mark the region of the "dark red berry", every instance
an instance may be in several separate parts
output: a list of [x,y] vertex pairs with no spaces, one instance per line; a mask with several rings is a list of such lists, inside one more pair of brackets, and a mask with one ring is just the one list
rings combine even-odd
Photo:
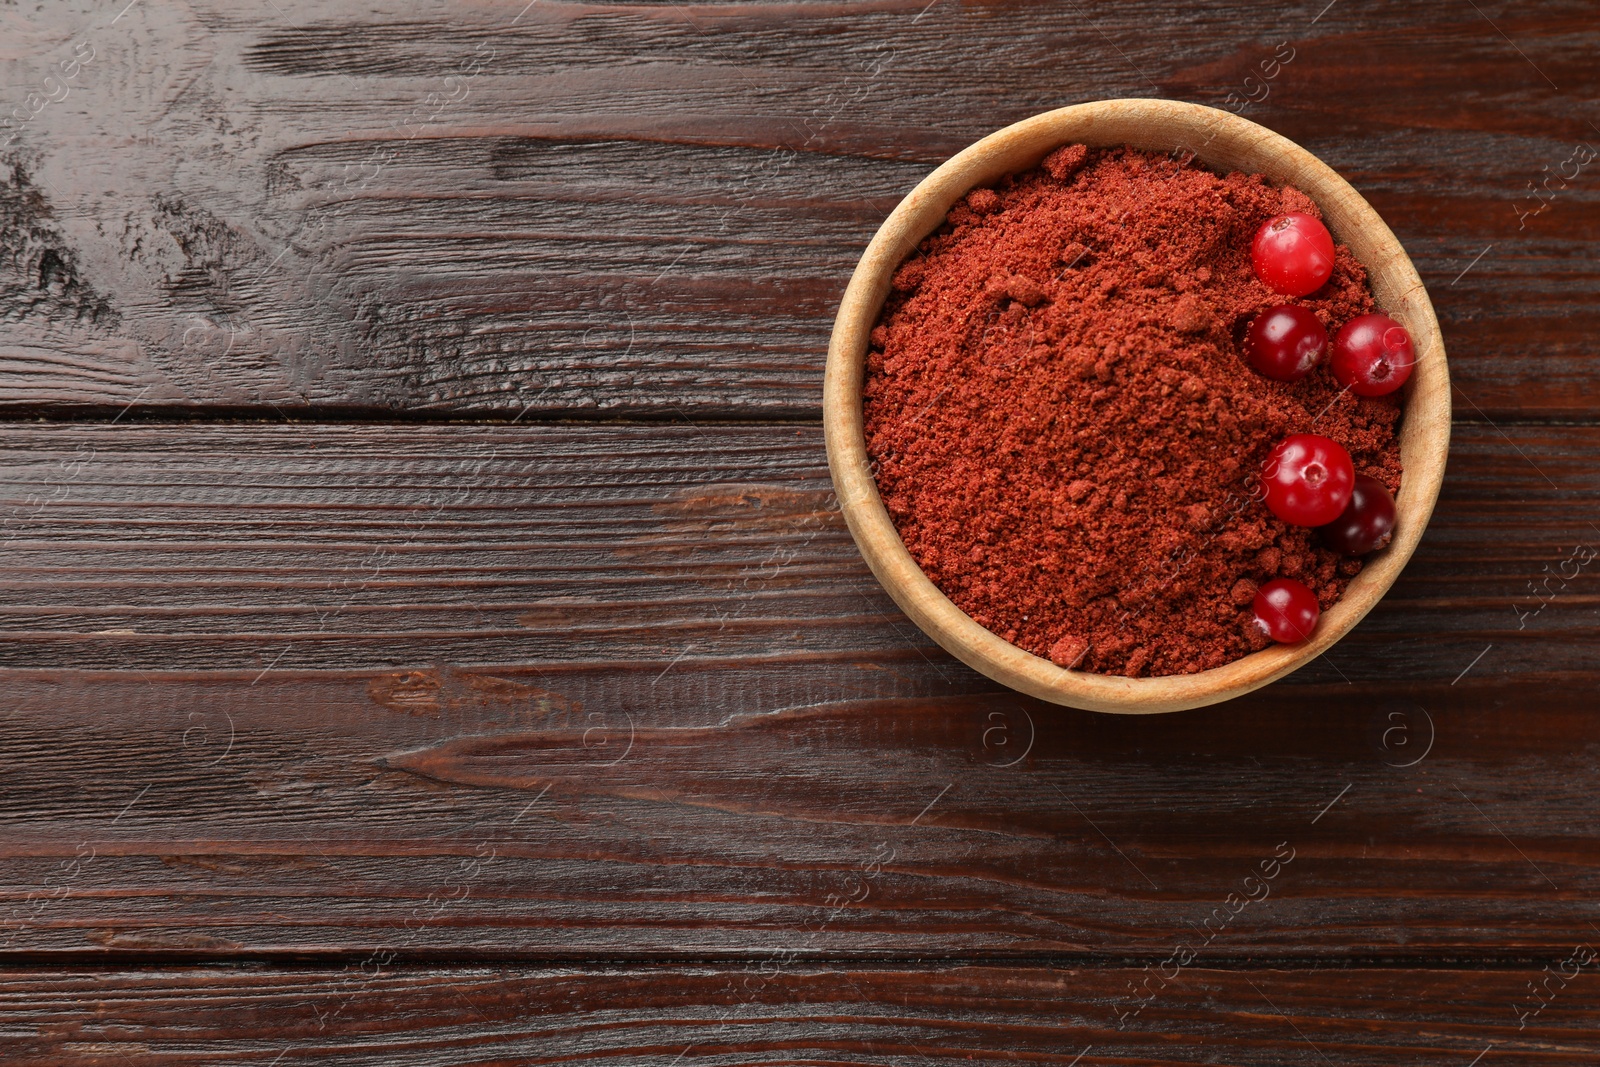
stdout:
[[1365,475],[1356,475],[1350,499],[1342,513],[1331,523],[1318,529],[1324,543],[1333,550],[1349,556],[1361,556],[1385,547],[1390,541],[1396,520],[1396,506],[1386,486],[1375,478]]
[[1335,259],[1333,240],[1327,228],[1315,217],[1302,213],[1290,213],[1272,218],[1258,230],[1252,243],[1252,260],[1256,275],[1263,283],[1276,292],[1295,297],[1307,296],[1326,283],[1331,275]]
[[1399,389],[1409,377],[1415,362],[1415,354],[1410,336],[1401,324],[1384,314],[1369,314],[1351,320],[1337,333],[1332,346],[1331,367],[1337,381],[1358,395],[1369,397],[1384,395]]
[[1250,364],[1264,376],[1281,381],[1294,381],[1303,377],[1316,367],[1327,347],[1327,332],[1320,321],[1309,309],[1291,305],[1281,305],[1260,313],[1250,324],[1245,336],[1244,349]]
[[1256,624],[1273,640],[1282,643],[1294,643],[1308,638],[1314,630],[1320,614],[1319,604],[1314,593],[1299,581],[1280,577],[1263,584],[1256,592],[1253,605]]
[[1309,434],[1295,434],[1284,439],[1269,454],[1262,473],[1266,505],[1277,517],[1292,525],[1307,527],[1323,526],[1337,519],[1350,499],[1354,477],[1352,461],[1344,446],[1326,437]]

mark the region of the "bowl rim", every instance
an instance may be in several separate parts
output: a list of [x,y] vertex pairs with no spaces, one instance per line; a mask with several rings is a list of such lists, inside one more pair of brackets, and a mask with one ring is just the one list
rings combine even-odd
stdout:
[[[994,681],[1046,701],[1096,711],[1139,715],[1175,711],[1230,700],[1276,680],[1320,656],[1355,626],[1388,590],[1418,545],[1440,491],[1449,444],[1451,404],[1447,362],[1436,316],[1416,269],[1381,216],[1343,178],[1312,154],[1284,136],[1230,112],[1186,102],[1145,97],[1085,102],[1034,115],[983,137],[933,170],[890,213],[865,249],[844,292],[831,334],[824,377],[824,437],[838,505],[869,567],[900,608],[943,648]],[[1133,678],[1065,669],[1007,642],[969,617],[939,590],[911,557],[879,497],[866,447],[862,398],[868,337],[889,289],[889,278],[908,253],[941,223],[950,207],[970,190],[1038,165],[1047,152],[1070,142],[1102,147],[1125,144],[1147,151],[1184,151],[1214,170],[1265,173],[1276,185],[1293,184],[1313,198],[1337,239],[1367,268],[1375,300],[1383,311],[1403,323],[1417,342],[1418,362],[1407,386],[1400,433],[1403,478],[1396,500],[1398,522],[1390,547],[1372,556],[1306,642],[1274,646],[1194,674]]]

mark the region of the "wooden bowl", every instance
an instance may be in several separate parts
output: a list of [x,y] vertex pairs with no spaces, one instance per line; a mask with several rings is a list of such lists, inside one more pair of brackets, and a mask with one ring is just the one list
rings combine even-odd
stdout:
[[[1080,104],[1034,116],[987,136],[938,167],[902,200],[869,243],[846,289],[831,337],[824,386],[824,428],[832,479],[848,526],[873,572],[905,613],[946,650],[992,679],[1046,701],[1104,712],[1155,713],[1191,708],[1234,698],[1288,674],[1327,650],[1369,612],[1395,580],[1423,534],[1441,485],[1447,455],[1451,405],[1446,359],[1435,313],[1412,263],[1386,224],[1353,188],[1313,155],[1280,135],[1230,113],[1194,104],[1158,99],[1124,99]],[[1131,678],[1063,669],[998,637],[975,622],[934,586],[905,548],[880,498],[870,469],[863,429],[862,392],[869,336],[890,286],[892,272],[968,191],[1038,165],[1046,153],[1068,142],[1100,147],[1124,144],[1150,151],[1192,151],[1199,162],[1215,170],[1265,174],[1275,184],[1291,184],[1314,198],[1332,232],[1367,269],[1376,304],[1410,330],[1419,358],[1407,387],[1400,441],[1403,468],[1393,542],[1370,558],[1336,605],[1323,614],[1312,639],[1293,645],[1276,645],[1220,667],[1189,675]]]

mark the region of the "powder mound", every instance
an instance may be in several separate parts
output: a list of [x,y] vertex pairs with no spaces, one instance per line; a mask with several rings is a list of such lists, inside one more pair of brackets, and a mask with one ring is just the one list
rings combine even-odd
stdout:
[[1000,197],[993,189],[985,188],[979,188],[971,192],[966,199],[967,206],[977,214],[983,215],[991,214],[1000,207]]
[[1043,288],[1029,278],[1016,274],[1002,274],[992,275],[985,286],[985,290],[990,296],[1008,298],[1028,307],[1035,307],[1046,300],[1046,294]]
[[[1271,186],[1261,175],[1220,174],[1158,154],[1072,145],[1053,151],[1037,169],[968,195],[896,273],[869,350],[864,400],[867,441],[882,497],[909,551],[936,585],[975,620],[1008,641],[1067,668],[1133,676],[1189,673],[1222,665],[1267,644],[1252,618],[1254,588],[1273,577],[1294,577],[1312,589],[1326,610],[1361,567],[1321,547],[1313,532],[1277,521],[1251,490],[1271,446],[1292,432],[1318,432],[1346,445],[1359,471],[1399,488],[1398,397],[1362,399],[1341,391],[1324,366],[1297,383],[1277,383],[1251,371],[1238,348],[1253,315],[1285,301],[1254,278],[1249,241],[1262,222],[1288,209],[1320,214],[1304,192]],[[1375,309],[1362,267],[1339,245],[1332,279],[1301,303],[1330,328]]]
[[1070,669],[1078,666],[1089,649],[1088,642],[1074,635],[1067,635],[1055,642],[1048,651],[1048,657],[1055,665]]
[[1041,166],[1050,176],[1058,181],[1064,181],[1082,167],[1088,156],[1088,149],[1085,145],[1073,144],[1064,146],[1053,151],[1043,159]]

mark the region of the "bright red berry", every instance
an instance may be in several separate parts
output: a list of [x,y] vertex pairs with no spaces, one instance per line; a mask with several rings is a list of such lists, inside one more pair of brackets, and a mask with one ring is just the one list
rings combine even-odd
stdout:
[[1332,344],[1331,368],[1337,381],[1358,395],[1369,397],[1384,395],[1399,389],[1409,377],[1416,360],[1410,335],[1401,324],[1384,314],[1369,314],[1350,320],[1337,334]]
[[1300,582],[1285,578],[1278,578],[1265,583],[1257,591],[1253,603],[1255,623],[1273,640],[1282,643],[1294,643],[1308,638],[1314,630],[1320,614],[1319,604],[1314,593]]
[[1350,499],[1343,512],[1331,523],[1320,528],[1319,533],[1324,543],[1333,550],[1349,556],[1361,556],[1384,547],[1389,543],[1396,521],[1395,503],[1386,486],[1375,478],[1365,475],[1356,475]]
[[1307,527],[1323,526],[1337,519],[1349,501],[1354,481],[1353,465],[1347,450],[1337,442],[1319,435],[1295,434],[1284,439],[1270,452],[1262,473],[1266,505],[1277,517],[1292,525]]
[[1313,216],[1297,212],[1278,216],[1268,221],[1257,232],[1252,243],[1252,260],[1256,275],[1263,283],[1276,292],[1295,297],[1306,296],[1324,285],[1330,278],[1335,259],[1333,240],[1327,228]]
[[1244,350],[1251,365],[1266,377],[1281,381],[1294,381],[1303,377],[1316,367],[1327,347],[1327,332],[1320,321],[1309,309],[1291,305],[1280,305],[1261,313],[1251,322],[1245,335]]

